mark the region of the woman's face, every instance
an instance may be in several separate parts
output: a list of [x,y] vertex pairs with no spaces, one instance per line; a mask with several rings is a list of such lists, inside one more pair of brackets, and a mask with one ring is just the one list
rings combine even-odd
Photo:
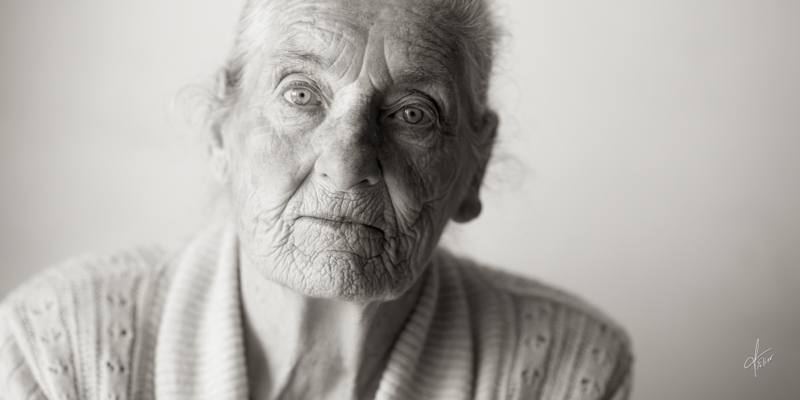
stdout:
[[308,296],[359,301],[386,300],[399,297],[422,273],[447,221],[454,216],[466,221],[478,214],[463,205],[477,203],[476,175],[483,166],[475,165],[469,144],[470,136],[456,76],[459,59],[445,25],[429,20],[422,1],[420,6],[379,1],[357,0],[322,2],[273,2],[263,25],[267,39],[245,69],[242,95],[221,127],[221,145],[216,150],[227,163],[227,177],[233,201],[243,256],[265,277]]

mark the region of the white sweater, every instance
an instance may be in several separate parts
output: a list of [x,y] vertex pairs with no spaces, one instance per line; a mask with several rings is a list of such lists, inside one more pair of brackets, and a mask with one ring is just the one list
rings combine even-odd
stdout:
[[[102,258],[90,257],[74,260],[40,275],[5,299],[0,307],[0,400],[33,399],[71,400],[84,399],[112,400],[135,399],[248,399],[248,387],[240,308],[236,235],[231,227],[214,226],[205,231],[180,251],[169,252],[156,248],[142,248]],[[610,320],[576,298],[539,283],[481,267],[438,250],[426,273],[423,291],[391,354],[377,391],[375,399],[626,399],[630,388],[632,356],[626,334]]]

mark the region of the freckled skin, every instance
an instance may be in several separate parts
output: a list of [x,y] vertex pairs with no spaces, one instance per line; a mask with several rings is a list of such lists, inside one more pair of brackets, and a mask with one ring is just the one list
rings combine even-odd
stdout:
[[[456,80],[406,80],[414,70],[439,71],[441,75],[455,77],[451,42],[445,31],[437,32],[424,17],[424,3],[394,5],[365,1],[337,2],[275,2],[267,27],[269,40],[246,69],[243,94],[222,126],[221,134],[240,239],[244,254],[263,276],[306,296],[355,301],[391,300],[399,297],[420,277],[445,226],[469,194],[477,169],[470,155],[464,107]],[[297,105],[286,92],[298,87],[313,95],[311,105]],[[413,107],[425,114],[420,124],[403,120],[404,107]],[[296,53],[308,53],[323,60],[320,64],[300,59]]]

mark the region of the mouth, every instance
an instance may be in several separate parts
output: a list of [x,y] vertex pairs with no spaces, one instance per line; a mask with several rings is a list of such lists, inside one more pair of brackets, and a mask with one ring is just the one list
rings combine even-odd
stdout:
[[368,222],[356,220],[352,218],[344,216],[317,216],[305,215],[298,217],[298,220],[305,219],[318,223],[320,223],[333,228],[356,228],[361,227],[370,228],[384,235],[384,230]]

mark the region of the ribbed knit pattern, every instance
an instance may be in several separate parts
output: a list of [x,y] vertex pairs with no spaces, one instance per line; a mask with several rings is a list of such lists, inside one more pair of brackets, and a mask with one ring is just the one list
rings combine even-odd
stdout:
[[[238,276],[238,243],[232,225],[210,227],[183,249],[171,254],[155,248],[138,249],[107,257],[83,257],[42,274],[4,300],[0,308],[0,399],[85,399],[114,400],[247,399],[248,388]],[[578,299],[540,283],[481,267],[439,250],[426,271],[421,295],[393,348],[376,393],[376,399],[626,399],[630,388],[632,359],[628,337],[614,323]]]
[[167,299],[159,337],[156,358],[156,394],[158,399],[185,399],[204,400],[247,399],[247,377],[239,299],[236,239],[232,230],[225,230],[222,239],[224,246],[207,246],[207,242],[220,242],[215,232],[207,232],[188,249],[180,263]]

